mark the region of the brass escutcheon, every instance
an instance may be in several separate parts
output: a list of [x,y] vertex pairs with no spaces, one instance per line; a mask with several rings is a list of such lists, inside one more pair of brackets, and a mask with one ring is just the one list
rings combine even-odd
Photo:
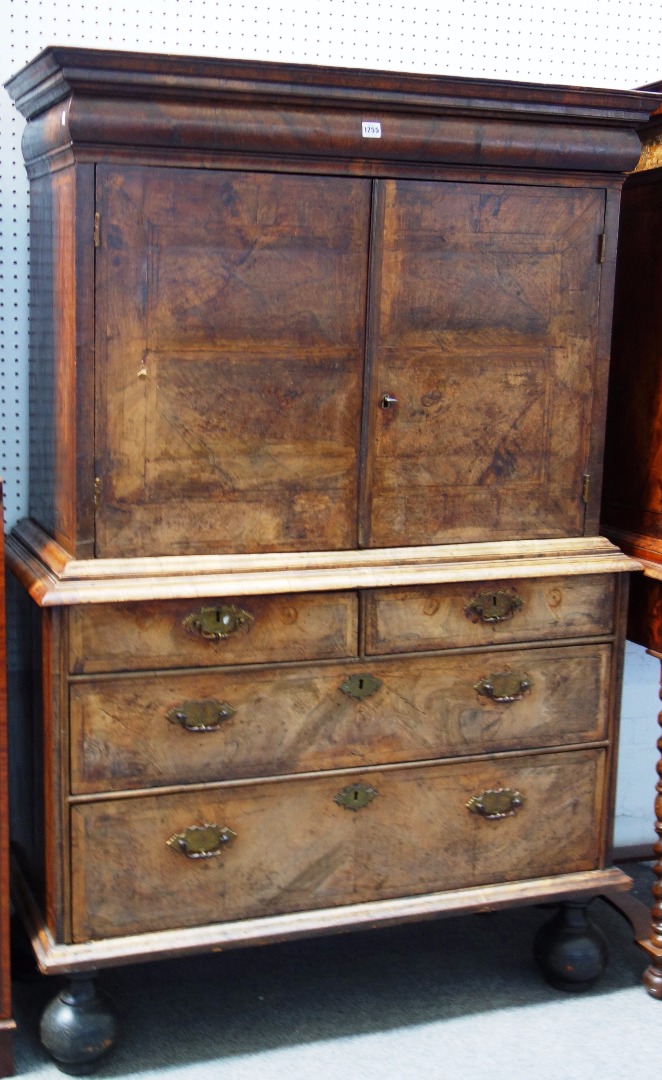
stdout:
[[477,621],[492,623],[506,621],[512,618],[524,605],[522,598],[518,596],[514,590],[500,590],[483,590],[470,602],[465,610],[465,614]]
[[236,710],[226,702],[222,703],[214,699],[199,701],[184,701],[181,705],[170,708],[165,714],[168,721],[173,724],[179,724],[186,730],[190,732],[211,732],[219,730],[223,722],[235,716]]
[[334,798],[334,802],[348,810],[357,811],[367,806],[379,794],[375,789],[360,783],[351,785],[338,792]]
[[247,631],[255,618],[247,611],[231,605],[221,604],[213,607],[204,607],[184,619],[182,624],[186,630],[197,633],[206,640],[223,640],[240,631]]
[[492,673],[488,677],[480,679],[474,688],[480,694],[499,704],[506,704],[521,700],[531,690],[531,683],[527,675],[515,672],[502,672],[500,673]]
[[470,812],[478,814],[488,820],[499,820],[507,817],[514,816],[516,810],[523,805],[524,800],[520,792],[507,789],[487,790],[478,795],[472,797],[465,805]]
[[367,673],[363,674],[354,674],[348,677],[340,686],[340,690],[347,695],[356,699],[362,700],[376,693],[382,685],[381,680]]
[[196,825],[188,826],[182,833],[173,835],[167,842],[168,846],[180,852],[190,859],[205,859],[219,856],[223,847],[236,838],[236,834],[230,829],[212,824],[207,824],[200,826]]

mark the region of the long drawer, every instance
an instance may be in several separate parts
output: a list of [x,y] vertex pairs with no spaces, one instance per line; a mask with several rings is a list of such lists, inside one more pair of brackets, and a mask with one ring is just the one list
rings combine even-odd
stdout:
[[437,891],[595,868],[600,860],[605,753],[597,748],[485,761],[387,769],[231,785],[186,792],[76,804],[72,809],[72,938],[77,941]]
[[353,591],[239,598],[216,598],[110,604],[81,605],[71,609],[69,621],[69,671],[75,674],[120,671],[132,671],[349,657],[357,655],[358,599]]
[[366,599],[366,653],[380,654],[490,645],[520,641],[545,641],[613,633],[614,605],[614,575],[588,575],[575,577],[526,579],[509,582],[465,582],[409,588],[382,589],[369,592]]
[[74,683],[70,690],[72,792],[81,794],[171,784],[212,781],[550,746],[604,738],[611,646],[587,645],[449,656],[381,659],[360,663],[107,678]]

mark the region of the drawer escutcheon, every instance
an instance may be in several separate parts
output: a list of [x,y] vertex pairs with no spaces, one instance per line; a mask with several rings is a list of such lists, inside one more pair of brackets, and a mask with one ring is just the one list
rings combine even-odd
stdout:
[[482,620],[484,622],[490,623],[507,621],[513,618],[515,614],[523,608],[524,600],[513,590],[487,590],[479,593],[468,605],[465,610],[466,615],[476,621]]
[[208,700],[198,701],[186,700],[181,705],[170,708],[165,715],[167,720],[172,724],[178,724],[187,731],[195,733],[212,732],[219,730],[223,722],[232,718],[236,714],[236,709],[226,702],[222,703],[216,700]]
[[508,817],[514,816],[515,812],[523,805],[524,799],[520,792],[507,789],[485,790],[480,794],[472,797],[466,804],[467,809],[473,813],[478,814],[488,820],[498,820]]
[[247,611],[231,605],[221,604],[213,607],[204,607],[186,617],[182,624],[186,630],[200,635],[203,639],[216,641],[223,640],[240,631],[248,631],[255,618]]
[[363,700],[377,692],[382,685],[382,681],[375,677],[367,673],[361,674],[353,674],[347,677],[340,686],[340,690],[348,696],[355,698],[359,700]]
[[353,811],[357,811],[367,806],[379,793],[373,788],[360,783],[346,787],[338,792],[334,798],[334,802],[346,809]]
[[224,846],[237,837],[231,829],[211,824],[187,826],[183,833],[173,835],[167,842],[167,846],[191,859],[205,859],[219,856]]
[[522,700],[531,689],[531,681],[526,674],[514,672],[499,672],[490,674],[487,678],[481,678],[474,688],[480,695],[487,697],[494,702],[500,704],[507,704]]

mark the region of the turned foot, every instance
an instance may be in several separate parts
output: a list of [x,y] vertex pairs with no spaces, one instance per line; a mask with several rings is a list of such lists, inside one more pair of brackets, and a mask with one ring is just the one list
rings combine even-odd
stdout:
[[589,919],[587,911],[588,902],[568,902],[561,904],[555,916],[539,930],[534,945],[534,955],[547,981],[557,989],[573,992],[580,992],[588,989],[605,970],[608,958],[607,945],[603,935]]
[[654,960],[645,971],[642,979],[644,986],[649,994],[658,1000],[662,1000],[662,966],[656,962]]
[[97,994],[94,980],[90,977],[71,975],[68,984],[45,1009],[41,1020],[40,1031],[42,1043],[62,1070],[74,1075],[89,1073],[113,1045],[115,1037],[115,1019]]

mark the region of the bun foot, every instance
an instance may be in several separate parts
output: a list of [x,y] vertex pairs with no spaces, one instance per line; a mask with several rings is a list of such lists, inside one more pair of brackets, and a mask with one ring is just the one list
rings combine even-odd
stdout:
[[648,993],[653,997],[662,1001],[662,967],[654,962],[650,964],[644,973],[642,981]]
[[93,1071],[99,1061],[111,1048],[115,1040],[115,1019],[97,994],[94,980],[88,976],[70,976],[68,984],[44,1010],[40,1027],[41,1041],[60,1069],[72,1075],[83,1075]]
[[563,903],[551,920],[538,931],[534,945],[534,956],[547,982],[555,988],[569,992],[581,992],[590,988],[606,968],[608,957],[607,943],[603,935],[587,916],[588,902],[568,902]]

